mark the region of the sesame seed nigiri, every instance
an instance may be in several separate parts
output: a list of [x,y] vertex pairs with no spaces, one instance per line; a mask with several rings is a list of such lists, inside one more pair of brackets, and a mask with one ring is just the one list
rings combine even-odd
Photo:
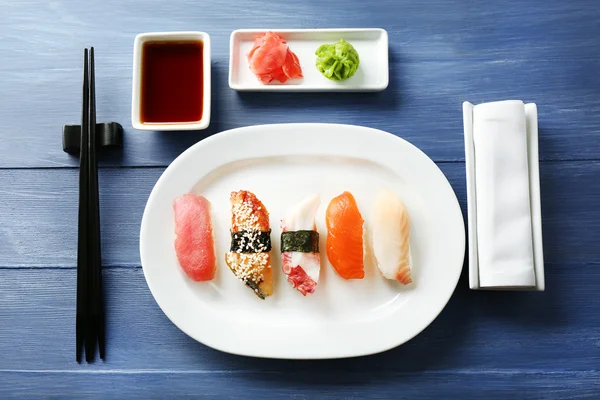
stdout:
[[384,277],[391,280],[396,280],[406,285],[412,282],[411,269],[410,238],[410,217],[404,204],[397,194],[387,189],[381,189],[376,197],[372,220],[372,232],[373,248],[378,267]]
[[226,253],[225,260],[230,269],[239,280],[252,290],[259,298],[264,299],[273,293],[273,279],[270,256],[271,244],[270,236],[269,213],[261,201],[252,193],[248,191],[243,190],[235,192],[231,192],[230,201],[232,209],[231,236],[231,244],[230,251]]
[[320,205],[320,196],[316,194],[296,204],[281,222],[282,233],[281,238],[282,268],[292,286],[305,296],[308,293],[314,293],[319,279],[320,267],[319,242],[319,235],[316,229],[315,216]]
[[211,280],[215,277],[216,267],[216,259],[210,212],[210,203],[206,198],[193,194],[185,194],[174,200],[175,228],[176,237],[174,242],[177,257],[181,267],[190,278],[195,281],[206,281]]
[[326,244],[328,259],[334,268],[343,279],[363,279],[365,275],[364,268],[364,222],[353,195],[349,192],[343,192],[342,194],[332,199],[326,211],[326,222],[328,231]]

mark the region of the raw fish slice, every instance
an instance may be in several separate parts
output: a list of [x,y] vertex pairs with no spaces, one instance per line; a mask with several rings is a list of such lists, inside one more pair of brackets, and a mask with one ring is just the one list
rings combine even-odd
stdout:
[[398,281],[405,285],[412,283],[411,270],[410,237],[410,218],[407,209],[399,196],[387,189],[381,189],[376,198],[374,208],[372,226],[372,236],[374,253],[377,260],[377,266],[385,278]]
[[364,243],[363,239],[364,231],[364,222],[352,193],[345,192],[340,195],[332,199],[326,211],[326,222],[328,231],[326,244],[328,259],[334,268],[343,279],[363,279],[365,274],[364,271]]
[[210,212],[210,203],[206,198],[193,194],[185,194],[174,200],[175,228],[175,248],[177,257],[181,267],[190,278],[195,281],[208,281],[214,278],[216,270],[216,259]]
[[[320,196],[317,194],[307,198],[295,206],[287,216],[281,222],[282,232],[282,270],[287,276],[290,283],[300,292],[304,295],[314,292],[319,279],[320,267],[320,258],[318,250],[318,234],[316,231],[315,216],[320,205]],[[306,247],[302,249],[304,251],[283,251],[288,242],[284,243],[284,232],[294,232],[285,237],[292,239],[302,237],[316,239],[316,249]]]

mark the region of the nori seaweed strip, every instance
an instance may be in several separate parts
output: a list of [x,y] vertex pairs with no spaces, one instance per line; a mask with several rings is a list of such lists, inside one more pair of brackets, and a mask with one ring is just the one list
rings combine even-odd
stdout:
[[319,252],[319,236],[318,232],[311,230],[300,230],[298,231],[290,231],[282,232],[281,237],[281,252],[294,252],[317,253]]
[[[270,236],[271,230],[267,231],[247,231],[231,232],[231,241],[230,252],[249,253],[254,253],[269,252],[271,249],[271,240]],[[261,243],[264,247],[260,249]]]

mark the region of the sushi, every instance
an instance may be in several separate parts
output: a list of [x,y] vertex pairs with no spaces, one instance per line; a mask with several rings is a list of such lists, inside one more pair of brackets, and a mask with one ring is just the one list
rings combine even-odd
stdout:
[[281,238],[282,270],[293,287],[305,296],[314,293],[319,279],[320,267],[319,242],[319,235],[316,229],[315,216],[320,205],[320,196],[316,194],[305,199],[294,207],[290,212],[281,222],[282,233]]
[[206,198],[193,194],[184,194],[174,200],[175,228],[176,237],[174,244],[178,261],[181,267],[190,279],[197,281],[209,281],[215,277],[216,267],[216,259],[212,225],[210,213],[210,203]]
[[364,221],[353,196],[350,192],[343,192],[342,194],[332,199],[328,206],[326,213],[327,236],[326,245],[327,256],[329,261],[340,276],[345,279],[363,279],[365,275],[364,270]]
[[248,61],[251,70],[262,83],[268,83],[275,80],[285,83],[288,79],[303,78],[302,71],[298,57],[289,48],[285,41],[278,35],[272,32],[267,32],[262,36],[255,39],[254,45],[248,55]]
[[273,293],[273,278],[270,255],[271,246],[269,218],[269,213],[261,201],[252,193],[248,191],[243,190],[231,193],[230,198],[232,212],[231,229],[231,240],[230,251],[226,253],[225,259],[226,263],[237,278],[255,293],[259,298],[264,299]]
[[376,197],[372,219],[372,232],[373,248],[378,268],[384,277],[391,280],[396,280],[406,285],[412,282],[411,269],[410,236],[410,218],[407,209],[398,195],[387,189],[381,189]]

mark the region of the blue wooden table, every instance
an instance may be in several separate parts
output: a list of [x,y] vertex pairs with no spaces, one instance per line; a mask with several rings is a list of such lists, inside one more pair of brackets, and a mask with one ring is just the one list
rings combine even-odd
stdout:
[[[390,0],[302,1],[226,0],[210,2],[145,0],[30,1],[4,0],[0,5],[0,398],[97,398],[140,399],[176,397],[297,399],[466,398],[600,398],[600,12],[597,0],[427,1]],[[542,206],[547,290],[542,293],[470,292],[465,271],[453,296],[439,317],[421,334],[404,345],[382,354],[355,359],[299,362],[245,358],[217,352],[187,337],[164,316],[152,297],[143,277],[138,250],[138,235],[143,208],[152,187],[167,165],[186,148],[207,136],[233,127],[278,122],[324,122],[358,124],[386,130],[409,140],[435,160],[453,185],[465,213],[465,174],[461,104],[514,98],[537,103],[539,110]],[[269,28],[380,27],[388,30],[390,42],[390,86],[377,94],[238,94],[227,86],[229,35],[236,28]],[[75,363],[75,315],[78,161],[61,151],[61,126],[79,122],[83,47],[95,46],[98,121],[119,121],[125,128],[124,150],[101,156],[100,185],[103,263],[108,308],[107,361],[88,365]],[[213,107],[211,127],[206,131],[165,133],[133,131],[130,121],[133,38],[140,31],[201,30],[210,33],[213,43]]]

